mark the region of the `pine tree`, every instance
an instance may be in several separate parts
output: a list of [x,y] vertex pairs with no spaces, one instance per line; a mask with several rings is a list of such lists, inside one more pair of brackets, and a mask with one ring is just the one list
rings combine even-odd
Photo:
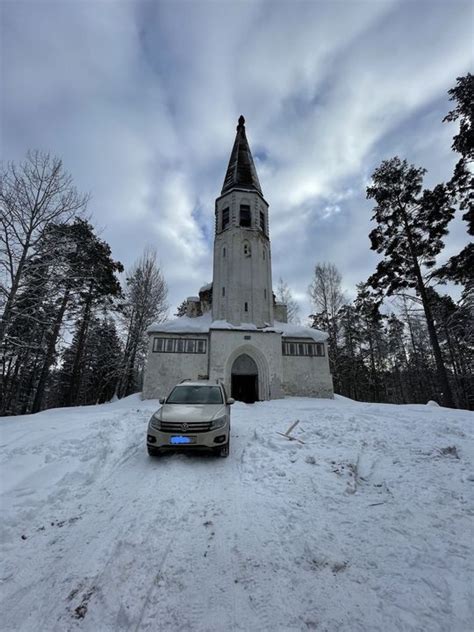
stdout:
[[370,234],[371,248],[384,256],[378,265],[376,271],[369,280],[372,287],[383,294],[392,295],[405,288],[414,288],[422,302],[438,374],[439,394],[446,406],[453,407],[454,402],[435,327],[424,274],[424,270],[434,267],[436,257],[443,247],[443,238],[447,232],[447,226],[454,213],[451,196],[446,186],[438,185],[432,190],[422,190],[423,175],[426,171],[396,157],[382,162],[372,175],[372,183],[367,189],[367,197],[376,201],[373,218],[377,225]]

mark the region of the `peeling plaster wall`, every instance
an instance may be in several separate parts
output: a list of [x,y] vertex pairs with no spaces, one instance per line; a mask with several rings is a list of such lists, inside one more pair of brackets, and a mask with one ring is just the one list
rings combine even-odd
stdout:
[[[205,335],[193,335],[185,336],[181,335],[167,336],[152,333],[149,337],[149,343],[143,390],[143,399],[153,399],[167,396],[173,387],[184,379],[196,380],[205,378],[208,374],[209,337]],[[168,353],[153,352],[153,341],[154,337],[163,337],[189,339],[207,339],[207,353],[202,354]]]
[[324,398],[333,398],[334,395],[332,377],[330,373],[327,352],[327,345],[325,344],[325,351],[326,355],[321,357],[293,356],[282,356],[282,375],[283,389],[286,395],[297,396],[306,396]]

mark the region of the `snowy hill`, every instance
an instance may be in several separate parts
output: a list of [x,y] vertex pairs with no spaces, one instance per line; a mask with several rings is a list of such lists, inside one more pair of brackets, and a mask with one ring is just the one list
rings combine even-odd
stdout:
[[[233,407],[231,456],[227,460],[201,455],[171,455],[151,460],[145,453],[145,425],[158,404],[134,396],[113,404],[46,411],[40,414],[0,420],[1,446],[2,557],[0,626],[3,631],[76,630],[96,632],[125,630],[283,632],[306,630],[467,632],[474,621],[472,582],[474,567],[472,552],[474,464],[473,413],[430,406],[366,405],[345,400],[287,399]],[[296,419],[301,420],[294,433],[304,444],[278,436]]]

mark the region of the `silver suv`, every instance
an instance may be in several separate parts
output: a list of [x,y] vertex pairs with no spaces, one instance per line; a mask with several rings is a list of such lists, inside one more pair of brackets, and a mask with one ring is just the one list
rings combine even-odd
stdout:
[[230,435],[230,407],[234,402],[233,398],[228,398],[222,384],[205,381],[186,381],[174,387],[167,399],[160,399],[161,408],[154,413],[149,422],[147,433],[147,447],[149,456],[156,456],[166,450],[186,448],[195,449],[199,448],[210,449],[224,458],[229,455]]

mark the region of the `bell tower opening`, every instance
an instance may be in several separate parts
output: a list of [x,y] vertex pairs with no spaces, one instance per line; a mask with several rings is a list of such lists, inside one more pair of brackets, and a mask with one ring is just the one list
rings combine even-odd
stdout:
[[253,403],[258,400],[258,369],[254,360],[248,355],[244,353],[237,357],[232,366],[231,373],[231,395],[234,399],[248,403]]

